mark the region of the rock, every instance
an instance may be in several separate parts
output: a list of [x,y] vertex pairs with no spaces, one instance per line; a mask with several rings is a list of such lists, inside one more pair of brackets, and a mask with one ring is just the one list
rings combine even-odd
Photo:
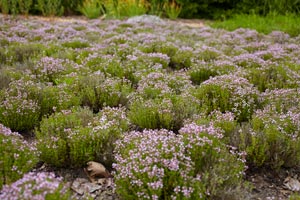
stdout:
[[166,22],[157,16],[151,15],[143,15],[139,16],[135,16],[128,19],[127,20],[126,22],[129,23],[143,23],[160,24],[165,24]]
[[84,183],[83,185],[83,189],[84,188],[86,192],[90,193],[94,193],[94,192],[99,190],[103,187],[102,186],[97,184],[86,182],[88,183]]
[[284,181],[284,186],[288,189],[292,191],[300,191],[300,182],[296,179],[289,177],[287,177]]
[[83,195],[84,194],[84,190],[82,186],[83,183],[88,182],[88,180],[82,178],[78,178],[74,180],[71,186],[71,189],[75,192],[80,195]]
[[96,179],[99,178],[107,178],[112,177],[112,176],[106,168],[100,163],[92,161],[90,161],[87,163],[87,167],[84,169],[88,177],[92,183],[97,182]]

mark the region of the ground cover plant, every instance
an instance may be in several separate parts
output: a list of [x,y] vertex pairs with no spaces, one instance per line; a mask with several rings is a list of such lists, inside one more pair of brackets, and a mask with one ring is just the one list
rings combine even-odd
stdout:
[[[251,187],[246,187],[245,174],[249,169],[265,168],[277,171],[283,168],[292,169],[300,165],[300,37],[277,31],[265,34],[249,29],[242,28],[230,31],[208,27],[194,28],[163,20],[154,16],[143,16],[124,20],[107,20],[49,21],[33,18],[1,18],[0,33],[0,68],[0,172],[4,178],[0,180],[0,197],[7,198],[11,192],[25,190],[30,199],[39,194],[47,199],[70,198],[61,194],[66,190],[61,181],[51,174],[30,172],[39,160],[54,169],[65,168],[82,168],[90,159],[100,162],[114,174],[115,190],[121,199],[221,199],[247,199]],[[45,182],[45,187],[39,188],[39,181]],[[17,192],[16,198],[28,198]],[[27,143],[21,135],[32,140]]]

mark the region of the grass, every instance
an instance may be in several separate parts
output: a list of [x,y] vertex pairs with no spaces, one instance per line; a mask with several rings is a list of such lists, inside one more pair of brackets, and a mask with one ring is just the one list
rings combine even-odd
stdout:
[[300,27],[299,25],[300,21],[300,17],[294,14],[278,15],[276,13],[272,13],[265,16],[261,16],[254,14],[247,15],[245,14],[241,14],[235,15],[231,18],[224,21],[216,21],[207,23],[212,27],[215,28],[227,29],[226,30],[232,31],[239,28],[245,28],[254,29],[261,33],[268,34],[274,31],[281,31],[287,33],[291,36],[298,36],[300,33]]

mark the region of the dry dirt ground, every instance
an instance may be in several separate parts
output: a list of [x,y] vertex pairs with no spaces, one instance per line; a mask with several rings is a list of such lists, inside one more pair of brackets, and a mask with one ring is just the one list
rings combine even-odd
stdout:
[[[297,180],[300,180],[300,165],[298,169],[283,169],[277,172],[271,169],[257,169],[249,168],[246,172],[245,180],[249,181],[253,191],[249,194],[249,199],[254,200],[285,200],[289,199],[290,195],[295,193],[296,190],[300,191],[300,182]],[[90,194],[94,195],[95,199],[109,199],[118,199],[113,190],[105,184],[100,187],[96,187],[88,183],[88,178],[83,169],[55,169],[48,167],[44,164],[40,164],[34,171],[54,171],[57,175],[61,176],[72,186],[79,184],[79,188],[73,190],[75,194],[77,189],[77,197],[82,196],[78,194],[82,190],[91,190]],[[84,17],[80,16],[64,17],[55,17],[47,18],[49,17],[31,16],[27,17],[23,16],[17,16],[15,20],[20,20],[20,18],[29,18],[53,22],[57,21],[80,22],[88,23],[88,19]],[[206,21],[199,19],[178,19],[176,20],[168,20],[170,23],[174,22],[180,25],[187,26],[195,28],[200,28],[206,26]],[[30,141],[34,140],[32,135],[26,137],[26,139]],[[107,20],[102,18],[101,20]],[[294,199],[300,199],[299,197]],[[6,17],[2,15],[1,17]]]

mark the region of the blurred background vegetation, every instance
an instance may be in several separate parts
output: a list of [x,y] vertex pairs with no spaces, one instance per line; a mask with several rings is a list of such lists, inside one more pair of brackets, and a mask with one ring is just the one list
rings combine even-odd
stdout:
[[0,0],[0,13],[16,15],[18,14],[27,15],[62,16],[75,15],[79,15],[83,14],[89,18],[96,18],[103,15],[114,18],[122,18],[145,14],[152,14],[173,19],[178,18],[196,18],[220,20],[225,20],[240,14],[253,14],[261,16],[274,15],[299,14],[300,6],[300,0]]

